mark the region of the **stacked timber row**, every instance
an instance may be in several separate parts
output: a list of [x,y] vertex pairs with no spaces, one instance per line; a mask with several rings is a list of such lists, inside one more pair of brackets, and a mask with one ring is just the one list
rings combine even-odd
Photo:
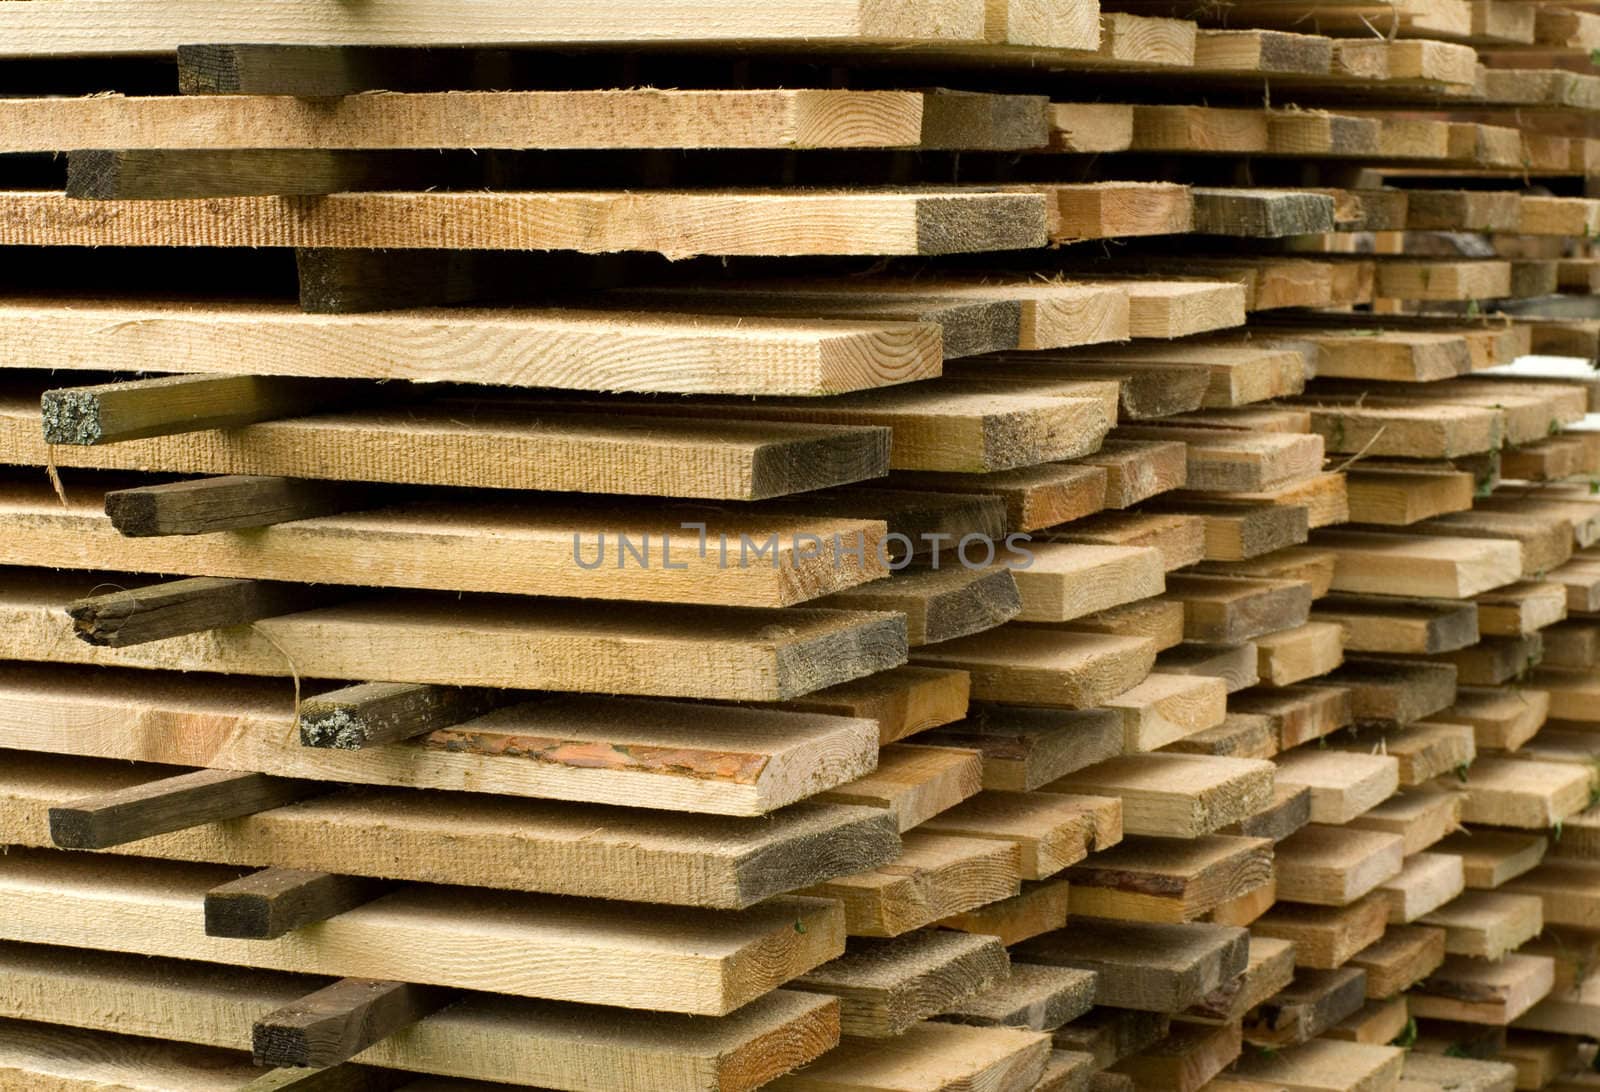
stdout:
[[1596,270],[1600,9],[1530,0],[814,0],[804,3],[494,0],[18,0],[0,5],[0,277],[0,1088],[644,1092],[1200,1092],[1588,1088],[1600,1002],[1600,432],[1588,430],[1600,341]]

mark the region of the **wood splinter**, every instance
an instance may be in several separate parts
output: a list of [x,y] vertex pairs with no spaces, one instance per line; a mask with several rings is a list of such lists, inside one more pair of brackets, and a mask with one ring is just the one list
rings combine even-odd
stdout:
[[197,577],[79,599],[66,606],[78,637],[91,645],[120,648],[222,627],[247,624],[263,618],[298,612],[327,604],[326,596],[307,586],[228,578]]
[[392,886],[378,880],[285,868],[267,868],[209,890],[204,898],[205,935],[243,939],[273,939],[352,909],[382,895]]
[[268,1066],[323,1067],[338,1064],[449,1003],[450,992],[398,982],[347,977],[258,1019],[252,1028],[252,1044],[255,1063]]
[[202,769],[71,802],[48,810],[51,839],[57,847],[69,849],[103,849],[216,821],[250,815],[326,791],[327,785],[268,776],[258,773]]
[[512,700],[505,693],[489,689],[406,683],[377,682],[357,684],[320,695],[301,703],[298,736],[303,747],[354,750],[407,739],[476,718]]

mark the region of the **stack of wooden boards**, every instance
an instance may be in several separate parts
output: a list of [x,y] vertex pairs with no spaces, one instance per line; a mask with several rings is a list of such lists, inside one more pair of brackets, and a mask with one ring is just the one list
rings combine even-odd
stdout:
[[1597,398],[1600,131],[1600,5],[1509,0],[814,0],[804,5],[707,0],[372,0],[356,9],[306,0],[15,0],[0,5],[0,240],[9,262],[0,321],[0,1088],[646,1092],[1200,1092],[1588,1088],[1600,1007],[1600,437],[1584,423]]

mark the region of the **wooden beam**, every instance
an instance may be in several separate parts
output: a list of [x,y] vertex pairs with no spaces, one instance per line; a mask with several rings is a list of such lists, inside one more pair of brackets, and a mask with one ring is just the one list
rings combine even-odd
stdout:
[[871,1089],[883,1092],[923,1092],[930,1087],[1030,1087],[1042,1077],[1049,1054],[1050,1036],[1014,1028],[973,1027],[941,1022],[921,1022],[904,1033],[889,1050],[880,1039],[848,1037],[838,1047],[801,1072],[782,1077],[767,1086],[773,1092],[831,1092],[836,1089]]
[[318,695],[300,703],[298,723],[302,746],[356,750],[412,738],[477,717],[507,702],[498,692],[478,689],[399,683],[363,683]]
[[326,410],[350,390],[332,383],[263,376],[178,375],[45,391],[40,399],[45,443],[87,446],[214,429],[228,428]]
[[1041,1031],[1052,1031],[1088,1012],[1093,1007],[1096,978],[1095,972],[1033,964],[1013,964],[1007,978],[969,996],[944,1011],[938,1018],[945,1021],[983,1026],[1009,1026]]
[[206,935],[244,939],[275,939],[304,926],[314,924],[370,901],[388,891],[386,886],[368,879],[283,868],[268,868],[215,887],[206,893],[204,907]]
[[260,476],[226,476],[112,490],[105,494],[105,513],[118,532],[128,537],[207,534],[219,531],[248,529],[334,514],[374,498],[374,490],[360,491],[346,484]]
[[259,774],[219,770],[198,770],[55,806],[50,809],[50,832],[54,845],[75,849],[101,849],[220,820],[245,816],[284,805],[324,790],[318,786]]
[[65,609],[73,621],[75,635],[88,644],[101,647],[122,648],[228,627],[245,625],[268,618],[314,609],[326,602],[327,596],[304,585],[278,584],[258,580],[197,577],[72,600]]
[[318,1068],[338,1064],[366,1051],[369,1047],[443,1007],[453,998],[446,992],[397,982],[347,977],[257,1019],[251,1027],[253,1057],[258,1065]]

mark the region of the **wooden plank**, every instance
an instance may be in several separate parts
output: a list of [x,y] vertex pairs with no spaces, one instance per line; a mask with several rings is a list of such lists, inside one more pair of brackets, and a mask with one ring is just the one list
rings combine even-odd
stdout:
[[[411,887],[324,922],[312,933],[259,942],[205,937],[202,929],[204,892],[236,874],[227,868],[15,850],[3,861],[6,938],[312,973],[402,980],[547,998],[716,1015],[724,1014],[843,951],[843,915],[836,904],[790,897],[738,912],[677,908],[671,911],[672,930],[654,942],[639,934],[639,907],[575,902],[556,897],[473,890],[467,900],[450,888]],[[486,959],[466,920],[493,921],[492,935],[515,936],[525,955],[549,953],[539,960]],[[781,957],[750,962],[750,954],[787,933]],[[654,969],[646,985],[637,972],[646,964]]]
[[1463,863],[1465,884],[1476,889],[1493,889],[1537,866],[1544,857],[1549,844],[1545,836],[1527,835],[1504,831],[1474,829],[1453,834],[1439,842],[1439,851],[1459,856]]
[[[180,77],[195,75],[196,52],[206,50],[211,89],[194,97],[112,95],[77,98],[9,99],[2,109],[7,138],[0,148],[12,153],[94,149],[171,151],[443,148],[564,149],[643,148],[885,148],[1014,149],[1043,147],[1048,138],[1043,100],[1039,97],[896,91],[798,90],[650,90],[467,91],[397,93],[395,72],[382,74],[375,86],[336,90],[325,85],[309,90],[310,66],[340,60],[338,52],[253,46],[205,46],[180,55]],[[342,98],[313,105],[306,98]],[[385,96],[358,93],[386,89]]]
[[1156,655],[1153,643],[1148,639],[1076,633],[1044,627],[1022,627],[1012,624],[981,634],[915,650],[913,661],[919,665],[964,669],[972,674],[973,696],[978,699],[1070,708],[1091,708],[1139,683],[1148,673]]
[[1232,698],[1229,705],[1242,713],[1266,717],[1272,725],[1277,750],[1292,748],[1315,739],[1320,739],[1352,722],[1353,715],[1350,691],[1344,687],[1299,685],[1283,688],[1256,688]]
[[1227,689],[1222,680],[1211,676],[1152,673],[1136,686],[1103,702],[1104,706],[1121,714],[1124,730],[1124,750],[1130,753],[1153,751],[1185,737],[1219,725],[1226,716]]
[[895,1092],[924,1092],[931,1089],[954,1092],[964,1086],[1027,1089],[1043,1075],[1051,1038],[1040,1033],[1009,1028],[973,1027],[941,1022],[923,1022],[912,1027],[890,1046],[878,1039],[846,1038],[840,1046],[800,1072],[782,1077],[767,1086],[774,1092],[842,1092],[848,1090]]
[[[1219,678],[1230,695],[1259,683],[1254,647],[1248,643],[1230,645],[1199,642],[1184,642],[1157,655],[1157,668],[1160,673],[1178,675],[1198,675]],[[1226,723],[1226,719],[1215,727],[1220,728]]]
[[1550,992],[1554,981],[1554,964],[1548,957],[1510,954],[1495,962],[1453,956],[1436,972],[1415,988],[1410,1004],[1416,1015],[1426,1018],[1506,1026]]
[[1081,542],[1128,547],[1148,547],[1160,551],[1163,569],[1169,573],[1202,560],[1205,553],[1205,526],[1199,517],[1139,510],[1122,512],[1108,512],[1075,521],[1067,526],[1052,528],[1045,534],[1049,541]]
[[1481,750],[1513,751],[1535,735],[1545,722],[1549,709],[1549,695],[1542,691],[1526,689],[1509,692],[1501,689],[1458,686],[1455,703],[1438,717],[1448,723],[1468,724],[1473,728],[1476,746]]
[[1389,921],[1394,924],[1404,924],[1418,920],[1459,896],[1465,887],[1461,858],[1445,853],[1422,853],[1406,858],[1404,870],[1381,886],[1381,891],[1389,899]]
[[1313,544],[1334,553],[1338,560],[1334,581],[1335,590],[1360,594],[1396,594],[1447,599],[1465,599],[1522,578],[1521,548],[1515,543],[1500,540],[1380,534],[1346,531],[1321,531]]
[[[790,608],[784,611],[782,635],[764,629],[769,616],[758,610],[698,609],[692,621],[678,608],[671,623],[648,604],[610,619],[552,600],[507,604],[469,598],[390,597],[262,620],[248,629],[234,628],[123,649],[99,649],[67,637],[57,606],[95,583],[86,578],[76,581],[31,581],[26,588],[8,586],[0,597],[6,622],[0,646],[6,657],[149,668],[220,671],[286,677],[296,673],[291,663],[316,663],[325,675],[370,680],[616,692],[649,687],[678,696],[777,701],[895,666],[904,660],[904,622],[892,616]],[[653,637],[625,646],[630,654],[618,656],[612,639],[652,624]],[[381,641],[384,653],[375,660],[366,641]],[[583,652],[597,640],[606,643],[608,652]],[[715,677],[693,665],[716,662]]]
[[[115,692],[105,690],[107,675],[20,668],[7,683],[3,733],[8,747],[131,759],[239,767],[262,766],[279,775],[440,788],[470,785],[476,791],[637,805],[646,785],[654,808],[753,815],[849,781],[872,768],[877,758],[877,727],[870,721],[807,714],[666,703],[616,705],[612,699],[556,699],[517,706],[421,740],[363,752],[300,748],[293,732],[292,691],[286,687],[207,679],[186,682],[156,673],[121,676]],[[91,712],[170,726],[172,731],[137,739],[71,728]],[[679,765],[695,752],[700,776],[685,779]],[[632,747],[635,756],[623,762],[618,746]],[[595,746],[613,760],[596,764]]]
[[1304,581],[1242,578],[1185,573],[1169,575],[1166,597],[1183,602],[1185,610],[1185,635],[1187,639],[1226,643],[1247,641],[1264,634],[1304,624],[1309,614],[1312,586]]
[[1355,754],[1302,747],[1282,753],[1275,759],[1277,783],[1287,786],[1305,786],[1311,790],[1312,822],[1342,825],[1386,799],[1398,789],[1399,767],[1397,759],[1378,754]]
[[1208,834],[1261,810],[1271,801],[1272,764],[1259,760],[1180,754],[1156,753],[1121,757],[1084,769],[1052,783],[1044,790],[1120,797],[1123,802],[1123,830],[1127,834],[1190,838]]
[[1418,722],[1378,733],[1375,738],[1370,734],[1354,732],[1331,741],[1333,749],[1354,753],[1376,753],[1394,758],[1398,762],[1400,786],[1409,788],[1423,785],[1435,778],[1470,766],[1477,754],[1471,726],[1432,722]]
[[1183,924],[1125,923],[1087,919],[1058,932],[1024,942],[1013,951],[1019,962],[1071,967],[1097,972],[1096,1001],[1100,1004],[1142,1011],[1168,1013],[1183,1011],[1246,969],[1249,935],[1242,929],[1194,923]]
[[1273,872],[1273,845],[1264,839],[1211,835],[1189,840],[1134,838],[1117,847],[1096,852],[1087,862],[1071,866],[1066,876],[1073,885],[1072,906],[1077,914],[1123,921],[1182,922],[1196,920],[1219,905],[1264,885]]
[[1096,451],[1079,458],[1080,463],[1105,469],[1107,476],[1107,506],[1113,508],[1126,508],[1165,491],[1181,488],[1187,483],[1187,449],[1183,443],[1163,440],[1149,441],[1120,440],[1114,437],[1103,442]]
[[828,688],[782,703],[782,708],[872,720],[878,724],[880,743],[887,744],[923,731],[954,723],[966,716],[971,682],[964,672],[903,666]]
[[[738,909],[787,890],[888,863],[901,851],[894,821],[881,809],[802,803],[775,812],[756,825],[733,819],[466,793],[343,788],[231,821],[198,825],[110,849],[112,853],[260,868],[271,865],[312,871],[624,900]],[[94,758],[9,751],[0,794],[0,828],[8,845],[51,846],[47,811],[59,804],[157,780],[165,768]]]
[[1261,636],[1255,639],[1258,652],[1258,671],[1263,681],[1270,686],[1285,686],[1322,675],[1338,667],[1343,661],[1344,647],[1341,628],[1335,624],[1314,621],[1291,629]]
[[1355,652],[1431,654],[1467,647],[1478,640],[1478,610],[1474,605],[1445,600],[1400,600],[1390,597],[1383,598],[1336,595],[1317,600],[1312,609],[1313,619],[1336,623],[1343,629],[1345,649]]
[[1274,786],[1272,798],[1267,806],[1247,817],[1222,829],[1226,834],[1269,838],[1276,842],[1288,837],[1310,822],[1310,790],[1305,787]]
[[1183,1014],[1185,1019],[1213,1022],[1242,1020],[1245,1014],[1289,984],[1294,975],[1293,946],[1287,942],[1269,938],[1251,936],[1247,966],[1243,973]]
[[902,833],[917,827],[938,813],[977,794],[982,786],[982,758],[978,753],[962,748],[896,743],[880,748],[876,767],[862,777],[819,794],[818,799],[829,803],[878,807],[888,811]]
[[1125,1058],[1160,1041],[1167,1035],[1170,1027],[1170,1018],[1165,1014],[1104,1007],[1098,1007],[1073,1022],[1055,1030],[1052,1040],[1057,1048],[1085,1053],[1099,1065],[1108,1067]]
[[998,939],[947,931],[926,931],[888,940],[854,939],[845,954],[803,974],[795,982],[796,987],[841,998],[841,1029],[846,1035],[888,1040],[903,1034],[919,1022],[936,1015],[976,993],[1004,981],[1009,973],[1009,961]]
[[1060,710],[983,704],[973,708],[971,718],[917,735],[916,744],[975,750],[981,755],[983,789],[1027,792],[1074,771],[1122,753],[1123,727],[1120,716],[1106,710]]
[[1402,926],[1388,928],[1382,937],[1349,960],[1351,966],[1367,971],[1367,993],[1369,998],[1387,998],[1396,996],[1424,978],[1445,960],[1444,933],[1442,929],[1419,926]]
[[1361,1008],[1365,999],[1365,972],[1357,968],[1346,967],[1329,971],[1302,969],[1296,972],[1293,982],[1247,1018],[1244,1028],[1245,1041],[1259,1047],[1281,1048],[1300,1044],[1322,1036],[1336,1024]]
[[1240,1055],[1241,1045],[1238,1027],[1230,1025],[1215,1027],[1182,1023],[1160,1043],[1117,1064],[1116,1073],[1134,1077],[1137,1086],[1170,1088],[1178,1092],[1195,1092],[1230,1065]]
[[1013,572],[1005,568],[978,569],[961,566],[906,569],[883,579],[817,599],[816,606],[835,609],[901,613],[907,620],[909,645],[916,647],[978,633],[1015,618],[1023,611],[1023,604]]
[[1187,473],[1185,488],[1198,491],[1261,492],[1299,481],[1321,470],[1323,454],[1322,437],[1310,435],[1256,434],[1217,429],[1176,428],[1164,425],[1123,425],[1116,430],[1116,439],[1183,441],[1187,446]]
[[[99,370],[110,359],[125,369],[210,374],[434,380],[575,389],[813,395],[859,389],[938,375],[942,355],[937,327],[916,323],[809,321],[616,312],[452,310],[450,329],[442,334],[424,314],[305,315],[291,304],[218,303],[201,307],[151,301],[72,307],[58,301],[14,299],[0,308],[0,334],[34,367]],[[739,346],[762,353],[763,369],[730,365],[727,352],[742,356]]]
[[756,20],[719,21],[733,14],[722,5],[712,11],[681,3],[669,5],[642,22],[624,5],[548,8],[533,16],[513,2],[491,11],[465,5],[445,9],[389,0],[378,28],[355,16],[319,20],[317,8],[285,9],[272,27],[262,27],[252,11],[164,5],[157,7],[135,1],[119,14],[121,32],[110,40],[96,10],[75,6],[46,19],[34,12],[8,16],[8,33],[15,34],[14,55],[70,56],[127,53],[172,54],[181,43],[249,40],[260,44],[412,46],[421,45],[525,46],[538,44],[706,42],[709,18],[716,28],[709,40],[754,39],[775,43],[815,39],[883,45],[891,42],[954,45],[990,41],[1045,47],[1095,49],[1099,27],[1085,8],[1068,9],[1060,21],[1041,20],[1045,12],[1026,5],[1007,5],[990,15],[983,5],[963,0],[913,12],[883,10],[854,0],[834,0],[807,13],[765,13]]
[[1457,787],[1464,795],[1463,817],[1467,822],[1534,830],[1550,827],[1588,806],[1590,781],[1587,770],[1562,763],[1511,759],[1497,756],[1483,756],[1474,762],[1465,784]]
[[1009,842],[1017,847],[1022,879],[1033,881],[1047,878],[1097,852],[1118,844],[1122,837],[1120,801],[1111,798],[1066,796],[1052,793],[1021,793],[987,790],[926,820],[918,829],[934,834]]
[[1000,496],[1006,503],[1008,531],[1034,532],[1092,515],[1106,507],[1107,475],[1105,468],[1067,463],[1047,463],[978,475],[950,473],[905,471],[890,475],[889,482],[894,488],[925,489],[935,492],[976,492]]
[[1009,947],[1025,939],[1061,928],[1067,923],[1069,884],[1065,879],[1022,884],[1020,892],[942,919],[938,923],[941,927],[997,937]]
[[[19,219],[0,238],[6,245],[224,246],[431,248],[656,252],[679,258],[697,255],[950,254],[1039,247],[1047,243],[1045,198],[1037,193],[953,191],[927,196],[914,193],[701,193],[694,191],[597,192],[497,192],[337,193],[311,197],[248,196],[185,200],[100,201],[88,207],[58,192],[10,190],[0,205]],[[813,224],[819,216],[831,225],[829,232],[794,231],[791,219],[797,213]]]
[[914,831],[904,835],[902,852],[894,861],[864,872],[836,878],[802,889],[801,894],[834,901],[843,908],[845,928],[852,936],[894,937],[1020,894],[1018,850],[1014,844],[973,838],[945,837]]
[[50,808],[50,831],[53,844],[66,848],[85,849],[106,848],[200,824],[249,815],[289,803],[318,791],[316,786],[258,774],[218,770],[198,770],[71,802]]
[[1388,905],[1382,895],[1372,894],[1345,907],[1326,907],[1280,902],[1250,926],[1255,934],[1291,941],[1295,946],[1297,966],[1328,970],[1342,966],[1363,949],[1383,935]]
[[313,992],[283,1008],[263,1015],[252,1026],[252,1053],[258,1065],[317,1067],[340,1064],[442,1007],[449,999],[449,994],[404,983],[346,978]]
[[211,630],[251,624],[259,620],[316,609],[327,597],[305,586],[293,584],[277,584],[256,580],[199,577],[79,598],[66,605],[66,613],[72,618],[75,637],[97,647],[123,648]]
[[206,892],[204,908],[206,935],[244,939],[273,939],[357,907],[387,892],[388,886],[362,878],[283,868],[267,868],[221,885]]
[[466,416],[428,405],[283,420],[221,432],[205,432],[91,448],[45,445],[39,434],[37,409],[23,393],[0,391],[0,452],[10,464],[131,470],[156,465],[178,473],[289,477],[605,493],[634,492],[665,496],[758,500],[881,476],[888,470],[889,432],[883,428],[724,420],[715,422],[659,419],[644,423],[614,416],[535,412],[527,407],[482,405]]
[[[779,989],[729,1015],[712,1020],[687,1015],[612,1009],[603,1023],[594,1008],[501,996],[460,994],[449,1008],[426,1015],[404,1033],[381,1040],[362,1053],[362,1063],[459,1079],[494,1081],[522,1079],[589,1092],[599,1092],[644,1067],[657,1087],[682,1092],[701,1090],[712,1080],[745,1092],[833,1047],[839,1037],[836,999]],[[327,980],[277,972],[90,950],[7,944],[0,947],[8,981],[17,987],[0,1002],[8,1018],[28,1016],[55,1024],[249,1051],[254,1020],[303,998]],[[491,1044],[499,1049],[471,1049],[471,1044]]]
[[1351,519],[1358,522],[1394,526],[1409,525],[1432,516],[1469,508],[1473,500],[1474,484],[1472,475],[1464,472],[1404,469],[1391,464],[1380,467],[1356,465],[1346,470],[1346,477]]
[[371,1071],[345,1066],[311,1080],[298,1076],[264,1078],[247,1054],[163,1041],[153,1041],[9,1020],[0,1023],[0,1074],[19,1087],[45,1087],[99,1092],[129,1086],[130,1080],[146,1087],[185,1092],[254,1092],[267,1088],[321,1088],[364,1092],[393,1087],[392,1080],[368,1080]]
[[1423,917],[1421,923],[1445,929],[1446,951],[1454,955],[1464,955],[1487,960],[1499,960],[1539,933],[1543,927],[1541,900],[1537,897],[1482,891],[1468,891],[1444,907]]
[[1163,556],[1152,547],[1043,542],[1018,545],[1000,556],[1001,563],[1010,566],[1020,597],[1019,622],[1062,622],[1158,594],[1165,590]]
[[1396,834],[1402,836],[1404,852],[1408,855],[1421,852],[1438,843],[1447,835],[1459,828],[1464,802],[1461,794],[1432,788],[1401,791],[1349,822],[1347,827]]
[[1038,1031],[1051,1031],[1089,1011],[1093,1006],[1096,976],[1094,972],[1032,964],[1016,964],[1011,967],[1009,977],[963,999],[938,1017],[942,1020],[981,1026],[1001,1026],[1025,1028]]
[[1279,843],[1274,852],[1274,870],[1280,898],[1290,901],[1342,907],[1359,899],[1400,873],[1403,866],[1403,843],[1399,836],[1371,831],[1352,830],[1312,823]]
[[1318,1039],[1290,1049],[1270,1052],[1253,1052],[1242,1061],[1236,1072],[1245,1079],[1260,1082],[1262,1087],[1282,1088],[1295,1092],[1367,1092],[1400,1087],[1399,1082],[1406,1053],[1398,1048]]

